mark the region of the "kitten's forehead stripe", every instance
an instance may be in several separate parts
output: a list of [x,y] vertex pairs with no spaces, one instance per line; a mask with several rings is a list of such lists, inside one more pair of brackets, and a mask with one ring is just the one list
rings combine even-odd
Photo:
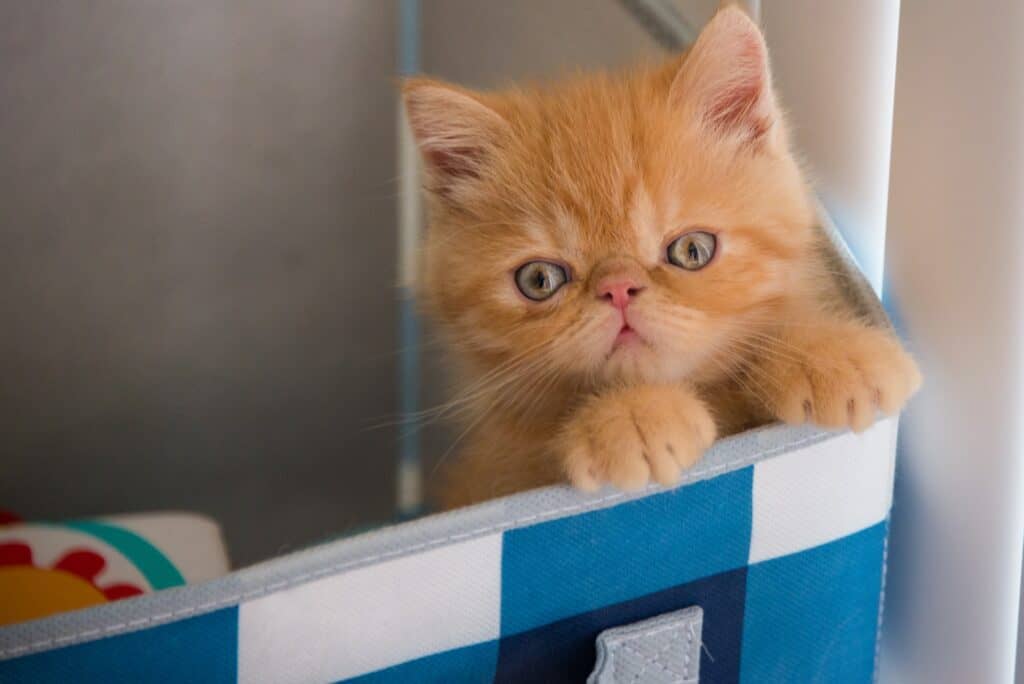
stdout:
[[663,221],[652,198],[643,182],[638,182],[632,198],[627,230],[631,231],[636,242],[637,256],[643,260],[658,259],[663,235],[666,229]]

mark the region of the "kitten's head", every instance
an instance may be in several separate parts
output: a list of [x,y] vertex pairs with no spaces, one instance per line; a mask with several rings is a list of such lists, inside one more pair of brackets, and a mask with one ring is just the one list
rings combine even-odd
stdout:
[[644,380],[709,379],[721,372],[722,357],[743,351],[737,340],[748,326],[771,315],[800,284],[813,240],[813,212],[800,170],[792,157],[771,84],[764,41],[756,26],[737,8],[720,10],[688,53],[668,64],[618,75],[583,75],[552,87],[477,93],[429,80],[413,79],[403,89],[409,117],[425,163],[431,214],[420,286],[423,297],[464,355],[489,368],[504,363],[528,376],[569,379],[598,384]]

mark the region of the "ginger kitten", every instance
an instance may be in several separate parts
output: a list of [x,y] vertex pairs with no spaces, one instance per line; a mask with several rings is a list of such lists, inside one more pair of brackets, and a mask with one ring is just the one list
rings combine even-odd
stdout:
[[553,86],[478,93],[427,79],[412,79],[403,86],[408,115],[425,161],[430,215],[420,286],[421,298],[450,343],[462,378],[457,398],[447,408],[463,417],[460,451],[448,467],[440,498],[445,508],[462,505],[564,480],[588,491],[607,483],[630,490],[653,481],[672,485],[717,437],[774,419],[862,430],[881,412],[896,413],[921,382],[917,367],[890,332],[863,324],[843,307],[824,259],[810,191],[789,148],[786,127],[773,93],[764,41],[756,25],[735,7],[714,16],[690,51],[667,64],[620,73],[579,76]]

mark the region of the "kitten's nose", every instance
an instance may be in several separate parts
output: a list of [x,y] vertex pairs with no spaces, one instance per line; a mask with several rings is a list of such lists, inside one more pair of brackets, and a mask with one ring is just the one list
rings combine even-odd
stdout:
[[620,276],[604,278],[597,286],[598,298],[608,301],[611,305],[623,311],[627,308],[632,299],[645,288],[633,279]]

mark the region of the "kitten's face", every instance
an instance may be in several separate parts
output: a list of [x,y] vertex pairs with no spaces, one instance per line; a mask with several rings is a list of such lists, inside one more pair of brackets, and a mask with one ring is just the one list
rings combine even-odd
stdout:
[[[799,170],[788,152],[771,91],[760,36],[747,20],[718,15],[684,62],[618,77],[588,76],[547,91],[517,91],[481,96],[430,83],[413,84],[406,90],[411,118],[427,160],[434,202],[425,255],[422,291],[463,352],[487,366],[514,368],[542,389],[545,383],[568,380],[593,385],[621,382],[712,379],[725,372],[729,357],[743,352],[742,333],[770,316],[801,281],[812,239],[812,214]],[[737,81],[736,73],[746,73],[749,81]]]

